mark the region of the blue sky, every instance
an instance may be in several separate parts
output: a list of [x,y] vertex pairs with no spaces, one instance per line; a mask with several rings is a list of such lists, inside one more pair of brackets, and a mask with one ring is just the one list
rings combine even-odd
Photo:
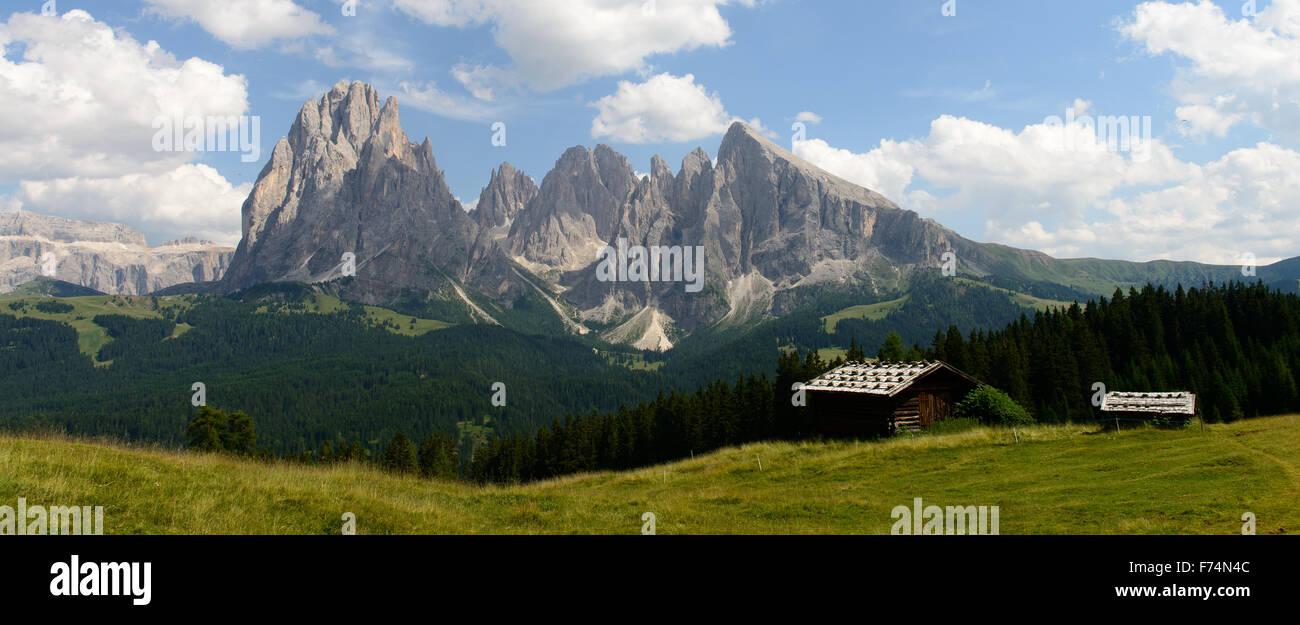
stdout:
[[[39,121],[0,136],[0,205],[74,217],[125,222],[145,232],[152,244],[189,233],[231,244],[238,240],[239,206],[268,154],[306,100],[317,99],[337,80],[367,81],[402,102],[402,125],[415,142],[428,136],[455,195],[471,203],[499,162],[509,161],[539,180],[569,145],[608,143],[644,172],[655,153],[675,167],[697,145],[713,155],[730,120],[748,121],[797,154],[974,239],[1040,249],[1059,256],[1188,259],[1232,264],[1251,253],[1263,262],[1300,254],[1300,155],[1295,152],[1300,134],[1300,0],[1209,2],[943,0],[530,0],[232,0],[222,3],[181,0],[56,0],[53,16],[35,22],[47,2],[6,0],[3,11],[0,113]],[[150,113],[179,106],[188,111],[246,114],[261,118],[261,162],[243,163],[238,153],[149,153]],[[1047,118],[1077,114],[1136,116],[1151,136],[1146,150],[1087,150],[1053,144]],[[491,124],[507,124],[507,145],[493,146]],[[1068,125],[1055,131],[1065,137],[1087,129]],[[791,128],[804,119],[803,141]]]

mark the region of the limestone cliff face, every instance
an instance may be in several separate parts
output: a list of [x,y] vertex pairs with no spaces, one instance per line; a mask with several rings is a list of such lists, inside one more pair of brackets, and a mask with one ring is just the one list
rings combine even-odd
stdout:
[[606,244],[617,230],[622,212],[637,184],[635,173],[627,159],[607,146],[599,145],[593,151],[581,146],[568,149],[544,179],[538,194],[512,223],[506,246],[515,259],[531,269],[575,270],[588,266],[596,259],[598,250]]
[[[714,161],[700,148],[686,155],[676,173],[657,155],[640,177],[626,158],[607,145],[565,150],[540,185],[506,162],[493,172],[471,213],[455,199],[435,161],[432,142],[412,143],[400,126],[398,102],[359,82],[340,82],[319,100],[306,103],[272,152],[242,209],[242,241],[234,251],[189,238],[147,249],[143,236],[125,226],[41,217],[25,213],[0,214],[0,292],[37,277],[42,254],[53,253],[60,280],[110,293],[229,291],[275,281],[312,282],[350,299],[386,306],[412,296],[458,302],[474,322],[498,323],[494,315],[525,301],[506,321],[545,326],[552,312],[574,333],[598,331],[605,340],[655,350],[670,349],[682,335],[703,328],[743,324],[795,310],[823,294],[818,285],[874,293],[906,287],[913,274],[942,267],[945,253],[954,251],[964,274],[1041,281],[1043,275],[1134,282],[1171,274],[1153,264],[1058,261],[1040,253],[972,242],[874,192],[827,173],[738,122],[729,129]],[[678,280],[609,280],[599,270],[603,249],[654,249],[704,258],[701,273]],[[1228,279],[1236,269],[1182,263],[1176,275],[1186,283]],[[1261,268],[1261,277],[1294,288],[1295,264],[1279,263],[1280,269]],[[191,288],[185,283],[221,280]]]
[[[774,296],[784,290],[821,283],[847,284],[869,289],[898,286],[912,271],[940,266],[943,252],[956,251],[967,270],[979,272],[988,258],[981,247],[871,191],[838,178],[797,157],[739,122],[725,136],[714,164],[701,149],[687,155],[675,177],[664,159],[654,157],[649,175],[631,185],[609,184],[596,165],[595,153],[570,149],[543,183],[541,195],[522,212],[510,234],[510,250],[545,275],[555,276],[566,297],[593,322],[645,325],[648,310],[663,314],[653,316],[686,331],[724,321],[741,322],[771,312]],[[594,248],[616,245],[620,238],[632,246],[679,246],[684,250],[704,248],[706,290],[689,293],[681,283],[603,282],[597,278]],[[661,329],[650,327],[647,334],[621,326],[611,336],[657,336]],[[605,155],[606,162],[617,162],[617,156]]]
[[506,235],[515,218],[534,197],[538,196],[539,190],[532,178],[517,170],[509,163],[503,163],[498,169],[492,172],[489,183],[483,190],[475,209],[471,215],[480,228],[491,230],[496,228],[498,238]]
[[234,249],[195,239],[172,242],[156,248],[148,248],[143,234],[120,224],[84,221],[22,212],[0,213],[0,293],[11,291],[20,285],[41,276],[44,260],[53,257],[54,278],[109,294],[143,295],[178,284],[219,280],[226,270],[233,255]]
[[431,142],[412,143],[401,128],[397,100],[391,97],[381,106],[376,89],[358,82],[338,84],[320,100],[303,106],[288,135],[278,142],[243,208],[243,237],[223,283],[230,290],[271,281],[328,282],[350,272],[349,253],[355,266],[354,279],[345,294],[371,303],[386,303],[406,289],[434,290],[450,283],[483,284],[496,296],[508,289],[509,268],[490,237],[486,237],[450,191],[434,159]]
[[[469,296],[483,296],[505,307],[522,294],[539,294],[563,317],[576,310],[581,319],[566,319],[567,326],[584,332],[586,322],[601,329],[608,340],[666,350],[681,333],[720,323],[744,323],[776,311],[782,293],[822,282],[872,290],[900,286],[918,268],[940,266],[943,252],[957,251],[965,270],[978,273],[989,263],[983,248],[873,192],[833,176],[781,148],[743,124],[734,124],[723,140],[715,164],[702,149],[685,156],[676,175],[662,158],[653,158],[649,174],[639,177],[627,159],[608,146],[569,148],[539,185],[507,163],[493,173],[474,211],[466,214],[435,165],[431,142],[411,143],[401,128],[395,98],[382,103],[372,86],[340,83],[318,101],[305,104],[287,136],[277,144],[243,208],[243,238],[222,283],[229,290],[271,281],[333,282],[344,276],[345,254],[354,254],[356,274],[339,292],[356,300],[384,304],[407,292],[452,292],[474,308]],[[703,249],[704,267],[698,283],[602,280],[597,268],[603,249],[621,244],[650,248],[674,248],[687,255]]]

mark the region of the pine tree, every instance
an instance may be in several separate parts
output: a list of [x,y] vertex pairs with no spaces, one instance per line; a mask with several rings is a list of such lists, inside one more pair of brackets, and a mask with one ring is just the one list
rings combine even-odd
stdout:
[[185,432],[189,449],[204,452],[218,452],[224,450],[223,435],[226,430],[228,417],[223,412],[207,406],[200,406]]
[[380,465],[388,471],[399,473],[415,473],[418,469],[417,452],[415,447],[403,431],[398,430],[387,446]]
[[896,332],[890,332],[887,336],[885,341],[878,352],[878,359],[883,362],[900,362],[906,359],[907,354],[901,336]]

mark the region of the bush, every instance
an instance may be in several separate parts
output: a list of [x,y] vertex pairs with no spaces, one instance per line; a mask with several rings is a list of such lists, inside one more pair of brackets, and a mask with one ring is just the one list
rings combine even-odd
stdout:
[[74,306],[61,302],[48,300],[38,302],[35,307],[38,311],[50,314],[64,314],[74,311]]
[[240,455],[252,455],[255,450],[256,438],[254,421],[244,413],[229,414],[206,406],[201,406],[187,428],[186,435],[188,446],[191,450],[207,452],[224,452]]
[[957,419],[974,419],[985,425],[1002,426],[1020,426],[1032,424],[1034,420],[1027,410],[1014,401],[1010,396],[990,386],[979,386],[954,406],[953,417]]

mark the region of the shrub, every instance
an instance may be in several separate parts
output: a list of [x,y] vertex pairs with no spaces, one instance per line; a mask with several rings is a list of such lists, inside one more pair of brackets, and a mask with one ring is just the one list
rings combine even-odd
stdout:
[[979,386],[954,406],[953,417],[957,419],[974,419],[986,425],[1001,426],[1031,425],[1034,420],[1027,410],[1014,401],[1010,396],[990,386]]
[[74,306],[61,302],[49,300],[38,302],[35,307],[38,311],[50,314],[64,314],[74,311]]
[[244,413],[229,414],[207,406],[201,406],[187,428],[186,435],[188,447],[193,450],[207,452],[225,452],[240,455],[253,455],[255,451],[256,437],[254,421]]

